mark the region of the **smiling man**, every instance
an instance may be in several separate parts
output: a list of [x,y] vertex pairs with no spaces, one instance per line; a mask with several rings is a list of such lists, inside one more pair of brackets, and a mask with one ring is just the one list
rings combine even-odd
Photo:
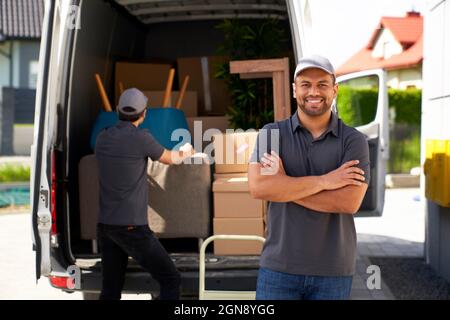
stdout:
[[[293,94],[298,106],[295,114],[288,119],[268,124],[261,131],[249,165],[249,186],[252,197],[269,201],[267,238],[261,256],[256,299],[290,299],[329,300],[349,298],[356,261],[356,232],[352,215],[359,209],[368,186],[370,166],[368,144],[364,135],[343,123],[331,109],[332,104],[337,95],[338,89],[333,66],[326,58],[316,55],[300,59],[294,74]],[[279,140],[273,139],[275,130]],[[270,141],[265,147],[261,141]],[[272,151],[279,150],[279,155]]]

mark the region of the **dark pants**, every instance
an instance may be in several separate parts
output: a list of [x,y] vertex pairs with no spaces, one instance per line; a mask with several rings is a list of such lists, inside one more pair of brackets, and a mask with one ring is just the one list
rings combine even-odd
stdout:
[[101,300],[119,300],[124,283],[126,270],[129,256],[133,258],[158,281],[160,288],[160,300],[175,300],[179,299],[180,291],[180,275],[165,249],[163,247],[147,225],[130,227],[126,226],[118,226],[98,224],[97,231],[102,260],[102,289],[100,297]]

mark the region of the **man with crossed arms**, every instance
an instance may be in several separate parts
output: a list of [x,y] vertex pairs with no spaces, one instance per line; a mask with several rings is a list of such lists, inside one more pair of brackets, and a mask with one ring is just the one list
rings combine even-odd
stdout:
[[[298,106],[296,113],[288,119],[268,124],[261,131],[250,162],[248,173],[250,191],[253,197],[269,201],[268,216],[268,232],[261,256],[256,293],[256,299],[280,299],[333,300],[349,298],[356,261],[356,234],[353,216],[358,210],[368,187],[370,168],[368,144],[364,135],[355,129],[345,125],[330,108],[337,95],[338,87],[333,66],[326,58],[315,55],[300,60],[294,73],[293,94]],[[279,156],[270,145],[272,130],[278,130]],[[269,142],[266,148],[261,147],[259,142],[264,137]]]

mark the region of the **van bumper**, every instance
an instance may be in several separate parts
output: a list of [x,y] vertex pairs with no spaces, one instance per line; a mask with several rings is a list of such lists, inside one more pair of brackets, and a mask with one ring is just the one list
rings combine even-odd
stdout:
[[[255,291],[258,271],[257,269],[250,269],[246,270],[215,270],[206,272],[206,288],[209,290],[225,290],[248,291]],[[139,294],[150,293],[154,296],[159,294],[159,284],[147,272],[138,271],[134,272],[127,272],[124,287],[121,293],[130,294]],[[181,298],[194,298],[198,297],[199,279],[199,273],[192,271],[181,271]],[[101,291],[102,283],[102,277],[101,272],[95,271],[83,271],[81,277],[81,287],[78,291],[97,293]]]

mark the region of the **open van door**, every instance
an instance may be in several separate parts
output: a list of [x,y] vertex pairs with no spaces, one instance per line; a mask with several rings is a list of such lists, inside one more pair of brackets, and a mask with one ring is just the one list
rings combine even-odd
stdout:
[[78,8],[78,0],[63,1],[47,0],[44,3],[45,9],[40,48],[39,69],[36,94],[33,142],[31,148],[31,157],[32,161],[30,183],[30,198],[32,217],[32,225],[33,247],[36,252],[36,278],[39,279],[41,275],[48,276],[52,270],[51,259],[51,248],[58,246],[56,223],[56,190],[57,178],[55,157],[61,142],[61,136],[57,137],[57,118],[61,116],[61,103],[65,98],[64,89],[67,83],[63,75],[69,65],[69,51],[62,48],[70,44],[73,35],[73,31],[76,27],[70,19],[77,16],[73,9]]
[[334,106],[335,110],[344,123],[355,128],[366,136],[369,145],[370,159],[370,183],[360,209],[356,216],[381,216],[383,211],[385,192],[385,185],[386,165],[389,158],[389,136],[388,113],[388,95],[386,83],[386,74],[384,70],[378,69],[348,74],[338,77],[337,81],[339,85],[339,92]]
[[53,19],[55,8],[55,2],[46,0],[44,4],[45,8],[41,40],[39,61],[40,61],[36,93],[34,128],[33,143],[31,147],[31,158],[32,162],[30,180],[30,199],[32,214],[32,223],[33,247],[36,252],[36,279],[40,278],[41,274],[46,275],[50,274],[50,234],[52,222],[50,207],[51,196],[50,191],[50,177],[48,165],[50,159],[48,159],[48,141],[46,132],[47,104],[48,85],[50,69],[50,56],[53,32]]

